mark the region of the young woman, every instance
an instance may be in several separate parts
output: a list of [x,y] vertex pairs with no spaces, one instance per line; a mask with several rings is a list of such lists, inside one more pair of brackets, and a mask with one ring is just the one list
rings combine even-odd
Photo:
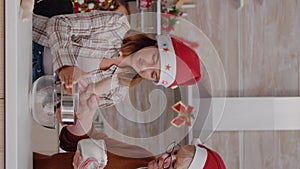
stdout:
[[[97,74],[97,82],[98,95],[100,98],[99,107],[106,107],[111,105],[120,101],[125,94],[128,86],[136,83],[142,79],[127,66],[136,62],[136,69],[144,69],[146,64],[153,65],[153,59],[152,54],[156,52],[158,54],[158,49],[154,47],[156,41],[148,37],[144,34],[139,34],[123,39],[129,28],[126,16],[120,13],[110,12],[93,11],[93,12],[59,16],[52,17],[51,19],[45,17],[34,15],[33,20],[33,41],[45,47],[49,47],[52,52],[44,57],[53,57],[53,70],[58,72],[61,81],[67,88],[71,87],[74,81],[91,71],[96,70],[100,70]],[[159,75],[158,60],[158,56],[155,56],[156,67],[155,74],[150,75],[149,70],[143,72],[145,79],[156,81]],[[147,47],[150,47],[137,53],[130,59],[122,60],[127,56],[132,54],[141,49]],[[145,54],[147,55],[140,60],[138,65],[137,63],[138,57],[140,57]],[[123,66],[119,66],[121,62]]]
[[60,79],[66,89],[71,89],[73,84],[80,78],[88,76],[88,72],[97,71],[96,76],[94,79],[95,85],[90,93],[97,93],[99,99],[99,107],[106,107],[119,102],[126,93],[128,87],[138,83],[142,79],[146,79],[167,87],[171,87],[183,85],[189,85],[197,83],[200,78],[200,63],[199,58],[196,52],[178,39],[167,36],[159,36],[157,40],[151,38],[146,34],[142,33],[130,35],[128,32],[130,28],[127,18],[124,14],[115,12],[91,11],[93,12],[67,15],[61,15],[50,18],[37,15],[33,15],[33,41],[45,47],[51,48],[49,56],[53,58],[53,70],[57,72]]

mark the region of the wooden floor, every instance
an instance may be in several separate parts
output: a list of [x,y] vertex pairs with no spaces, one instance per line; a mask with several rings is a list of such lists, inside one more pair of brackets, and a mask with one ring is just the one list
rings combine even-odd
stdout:
[[[193,0],[197,5],[196,9],[188,10],[188,14],[187,19],[203,30],[211,40],[218,51],[224,66],[228,88],[227,93],[228,96],[253,96],[257,97],[262,96],[299,96],[299,66],[300,50],[299,46],[300,42],[300,0],[244,0],[244,6],[240,7],[239,1],[231,0]],[[260,132],[218,132],[214,134],[208,143],[224,156],[228,169],[251,169],[255,168],[274,169],[299,168],[300,150],[300,131],[268,131]]]

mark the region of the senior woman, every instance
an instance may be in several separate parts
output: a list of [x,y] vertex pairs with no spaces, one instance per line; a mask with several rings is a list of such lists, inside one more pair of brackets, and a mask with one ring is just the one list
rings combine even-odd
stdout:
[[136,84],[143,79],[150,80],[157,84],[170,88],[195,84],[200,80],[200,63],[198,55],[194,50],[187,45],[176,38],[165,35],[157,36],[157,39],[150,38],[147,34],[141,33],[129,34],[130,27],[127,18],[123,13],[113,12],[94,11],[87,13],[82,13],[56,16],[49,18],[37,15],[33,15],[33,41],[43,46],[51,48],[48,57],[52,57],[53,63],[53,71],[57,72],[60,79],[66,89],[71,89],[73,85],[79,78],[89,76],[88,72],[97,71],[94,89],[99,98],[99,107],[107,107],[119,102],[123,99],[128,87]]

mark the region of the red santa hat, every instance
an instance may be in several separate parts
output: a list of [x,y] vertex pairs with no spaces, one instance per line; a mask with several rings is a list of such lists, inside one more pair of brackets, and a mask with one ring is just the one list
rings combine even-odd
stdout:
[[157,35],[157,39],[160,57],[161,68],[160,73],[160,79],[157,85],[162,85],[167,88],[175,88],[179,86],[187,86],[195,84],[199,81],[201,77],[200,68],[200,63],[198,54],[190,47],[185,43],[177,38],[166,35]]
[[204,146],[199,144],[200,145],[195,145],[195,153],[192,161],[188,169],[226,169],[225,165],[220,155],[208,148]]

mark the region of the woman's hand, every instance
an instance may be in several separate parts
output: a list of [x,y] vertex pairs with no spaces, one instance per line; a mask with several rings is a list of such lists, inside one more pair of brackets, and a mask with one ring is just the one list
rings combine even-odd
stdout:
[[[83,160],[81,155],[80,150],[77,149],[74,155],[73,159],[73,163],[72,164],[74,169],[80,169],[78,168]],[[104,167],[100,166],[98,166],[98,169],[104,169]]]
[[77,114],[76,112],[77,119],[81,121],[81,123],[86,122],[90,123],[92,121],[98,107],[98,99],[99,99],[95,93],[94,94],[93,86],[88,84],[83,80],[80,79],[78,82],[79,88],[79,106]]
[[74,155],[73,159],[73,163],[72,164],[74,169],[78,169],[79,166],[82,161],[82,158],[80,154],[80,151],[77,149]]
[[89,74],[81,70],[79,67],[75,66],[66,66],[61,68],[58,74],[60,80],[66,89],[72,89],[73,85],[74,84],[81,78],[88,77],[89,75]]
[[[98,107],[98,103],[99,99],[91,90],[87,88],[85,89],[80,89],[79,87],[79,90],[81,90],[79,94],[79,103],[78,110],[75,114],[78,121],[80,121],[80,124],[77,125],[89,126],[93,123],[90,121],[92,121]],[[59,106],[56,110],[56,117],[59,123],[63,124],[61,125],[64,126],[69,126],[61,123],[62,121],[61,118],[61,112]],[[84,128],[88,129],[87,127]]]
[[85,81],[81,80],[78,81],[79,89],[79,105],[77,113],[76,111],[76,116],[77,120],[75,125],[71,125],[67,126],[67,128],[72,134],[80,136],[88,133],[92,127],[93,121],[94,116],[98,108],[98,96],[91,91],[93,90],[88,87],[89,86]]

